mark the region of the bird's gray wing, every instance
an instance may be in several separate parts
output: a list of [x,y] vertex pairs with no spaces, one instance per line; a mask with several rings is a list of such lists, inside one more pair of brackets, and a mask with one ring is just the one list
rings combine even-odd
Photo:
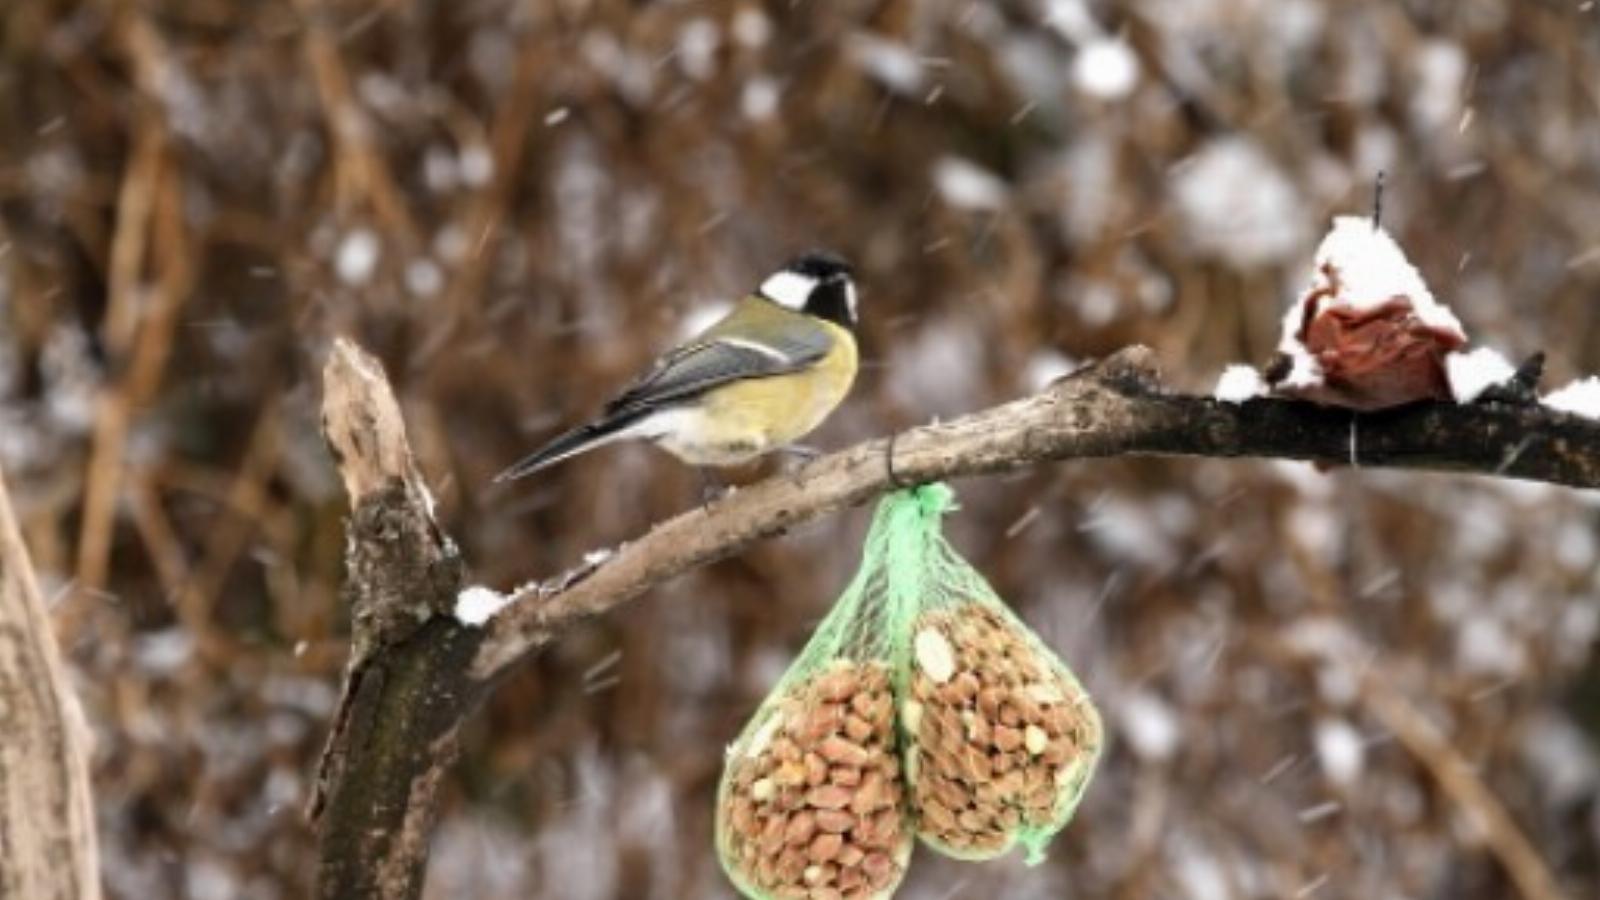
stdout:
[[753,340],[729,336],[709,337],[675,349],[658,361],[655,367],[605,407],[607,417],[649,407],[654,407],[694,398],[714,388],[737,380],[775,376],[800,370],[823,358],[832,347],[832,337],[820,329],[775,340]]

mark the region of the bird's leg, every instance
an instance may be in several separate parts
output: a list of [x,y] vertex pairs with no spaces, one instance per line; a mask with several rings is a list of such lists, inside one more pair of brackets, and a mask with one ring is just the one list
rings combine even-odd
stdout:
[[798,444],[791,444],[778,448],[783,457],[779,467],[779,471],[792,477],[797,486],[804,487],[804,481],[800,474],[808,463],[824,455],[820,449],[806,445]]
[[708,505],[728,494],[730,489],[717,475],[714,469],[706,466],[697,466],[695,470],[700,480],[700,495],[702,505]]
[[824,455],[824,451],[813,446],[795,443],[787,445],[781,448],[781,452],[804,462],[812,460]]

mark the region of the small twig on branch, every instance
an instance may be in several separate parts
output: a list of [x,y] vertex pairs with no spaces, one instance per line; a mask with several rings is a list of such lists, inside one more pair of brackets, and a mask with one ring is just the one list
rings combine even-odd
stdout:
[[[88,468],[78,550],[77,586],[90,593],[105,587],[111,553],[116,505],[121,490],[122,458],[132,417],[158,386],[170,352],[177,313],[191,281],[192,267],[188,262],[179,207],[181,186],[171,167],[164,127],[148,116],[143,119],[119,195],[117,224],[112,241],[108,307],[103,336],[112,370],[97,399],[92,449]],[[154,282],[147,285],[143,270],[152,260],[159,266]],[[66,622],[63,631],[70,634],[74,623]]]
[[1561,900],[1565,896],[1548,866],[1503,805],[1450,740],[1385,679],[1370,670],[1363,673],[1360,683],[1364,705],[1397,739],[1403,747],[1423,764],[1445,795],[1468,817],[1525,900]]
[[335,185],[341,212],[367,203],[407,253],[419,244],[418,229],[406,205],[403,194],[375,139],[376,129],[358,99],[342,57],[330,17],[336,12],[334,5],[320,0],[296,0],[295,6],[304,20],[304,50],[323,110],[333,154]]
[[1377,654],[1352,632],[1338,628],[1311,642],[1289,639],[1268,640],[1265,647],[1271,655],[1295,661],[1337,665],[1355,676],[1360,704],[1372,718],[1394,735],[1399,744],[1423,766],[1445,796],[1467,819],[1469,827],[1476,831],[1524,900],[1564,900],[1565,896],[1553,872],[1501,802],[1448,737],[1395,687],[1395,679],[1375,658]]

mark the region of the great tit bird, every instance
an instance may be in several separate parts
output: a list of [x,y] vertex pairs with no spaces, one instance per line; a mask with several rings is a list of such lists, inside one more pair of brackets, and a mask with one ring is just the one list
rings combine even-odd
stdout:
[[696,337],[661,356],[652,369],[606,405],[597,420],[563,433],[495,477],[497,482],[523,477],[576,455],[622,439],[649,440],[693,466],[733,466],[792,443],[817,427],[847,394],[859,366],[854,331],[857,318],[857,295],[849,264],[832,254],[813,252],[798,257],[762,282],[757,291],[742,298],[730,313]]

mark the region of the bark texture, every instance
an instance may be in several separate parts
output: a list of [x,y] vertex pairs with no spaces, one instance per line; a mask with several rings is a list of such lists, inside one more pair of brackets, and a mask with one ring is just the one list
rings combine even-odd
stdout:
[[0,893],[0,897],[36,900],[92,900],[101,896],[88,766],[89,733],[67,678],[46,610],[0,472],[0,736]]
[[482,688],[465,673],[483,632],[460,626],[450,614],[463,579],[458,551],[433,520],[432,501],[416,470],[396,401],[379,364],[352,344],[338,341],[324,371],[323,427],[352,502],[347,536],[345,596],[352,611],[352,654],[341,699],[311,801],[310,817],[320,824],[318,894],[326,898],[410,898],[420,894],[438,781],[455,756],[456,730]]

